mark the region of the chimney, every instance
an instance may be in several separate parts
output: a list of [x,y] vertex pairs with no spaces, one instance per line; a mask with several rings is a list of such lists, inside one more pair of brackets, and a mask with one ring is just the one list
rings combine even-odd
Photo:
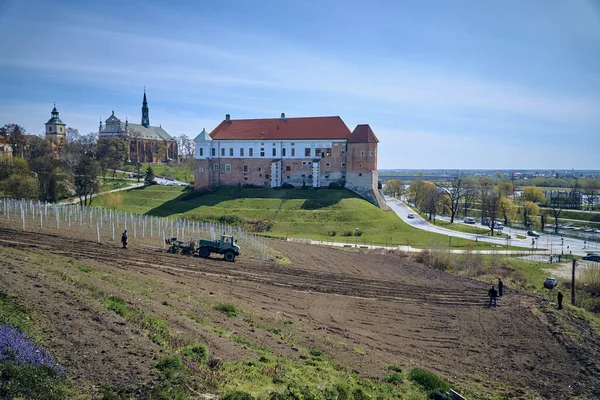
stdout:
[[226,122],[228,122],[229,124],[230,120],[230,114],[226,114],[225,118]]
[[281,118],[280,119],[285,121],[286,120],[285,113],[281,113]]

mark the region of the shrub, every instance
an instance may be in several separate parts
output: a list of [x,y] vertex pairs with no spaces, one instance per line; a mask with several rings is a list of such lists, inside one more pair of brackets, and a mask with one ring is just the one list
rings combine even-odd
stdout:
[[255,398],[250,394],[245,392],[239,391],[236,391],[228,393],[226,395],[221,398],[224,400],[252,400]]
[[402,371],[401,367],[394,365],[390,365],[389,364],[388,369],[396,372],[401,373]]
[[409,375],[409,379],[421,386],[428,394],[438,391],[442,392],[446,392],[451,389],[451,385],[438,376],[434,373],[420,368],[415,368],[410,371]]
[[384,382],[398,385],[402,383],[403,381],[402,375],[398,373],[394,373],[383,376],[383,380]]
[[267,331],[279,336],[280,334],[281,336],[281,332],[278,329],[274,328],[270,328],[268,329],[267,330]]
[[329,236],[336,236],[336,231],[330,231],[326,234]]
[[163,358],[156,364],[156,368],[164,374],[167,379],[169,379],[177,375],[185,367],[180,357],[176,355],[172,355]]
[[209,356],[209,351],[206,345],[202,344],[192,344],[181,349],[180,354],[184,357],[196,363],[201,363],[207,361]]
[[286,189],[294,189],[294,185],[287,183],[283,183],[281,187],[281,188]]
[[234,305],[230,303],[218,303],[218,304],[214,306],[214,309],[223,313],[230,317],[236,317],[237,315],[236,309]]

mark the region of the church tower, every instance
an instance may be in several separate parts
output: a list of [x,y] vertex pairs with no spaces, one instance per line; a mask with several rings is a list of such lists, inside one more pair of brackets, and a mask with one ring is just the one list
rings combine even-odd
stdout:
[[141,125],[148,129],[149,126],[149,110],[146,95],[146,91],[144,87],[144,92],[142,110],[142,116]]
[[45,125],[45,135],[47,139],[49,139],[58,145],[63,145],[66,141],[66,125],[61,121],[59,117],[59,113],[55,105],[51,113],[51,117]]

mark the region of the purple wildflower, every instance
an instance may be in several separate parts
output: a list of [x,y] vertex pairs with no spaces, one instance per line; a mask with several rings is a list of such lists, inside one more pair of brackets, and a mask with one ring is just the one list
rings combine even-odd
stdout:
[[45,366],[54,370],[59,373],[63,373],[63,368],[55,364],[47,350],[32,341],[18,328],[5,325],[0,325],[0,362],[7,361],[34,366]]

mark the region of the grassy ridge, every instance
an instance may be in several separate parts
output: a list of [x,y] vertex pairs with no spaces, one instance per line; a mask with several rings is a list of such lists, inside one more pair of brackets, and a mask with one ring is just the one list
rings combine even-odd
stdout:
[[[408,245],[416,247],[441,248],[448,248],[450,242],[447,236],[423,231],[412,227],[405,223],[392,212],[386,212],[367,202],[349,190],[319,189],[321,190],[248,188],[234,187],[220,188],[212,192],[200,193],[181,187],[150,186],[121,192],[124,203],[117,208],[122,211],[159,216],[181,216],[191,220],[221,222],[241,226],[273,237],[299,237],[317,240],[366,244]],[[451,244],[452,248],[495,248],[490,244],[456,238],[452,238]],[[105,206],[105,200],[100,197],[95,204]],[[360,236],[354,237],[356,227],[359,229]]]

